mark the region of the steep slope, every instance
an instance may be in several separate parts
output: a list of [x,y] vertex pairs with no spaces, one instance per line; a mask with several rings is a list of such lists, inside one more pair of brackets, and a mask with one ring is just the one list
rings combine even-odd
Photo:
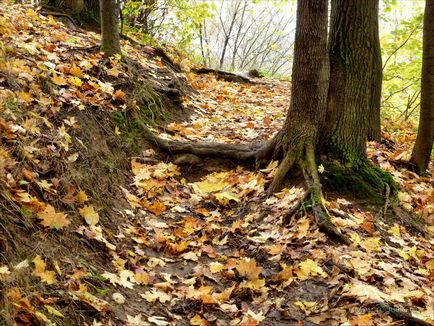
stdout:
[[[174,69],[160,50],[126,41],[122,45],[128,55],[125,59],[113,58],[106,62],[98,51],[98,35],[66,27],[52,18],[39,15],[35,8],[4,3],[0,5],[0,194],[0,229],[1,301],[0,324],[9,323],[13,320],[26,324],[44,323],[47,318],[61,324],[79,325],[96,312],[104,314],[108,311],[108,304],[89,294],[106,294],[99,275],[111,259],[107,254],[107,245],[79,233],[94,232],[96,238],[103,235],[112,240],[124,218],[118,211],[127,205],[119,185],[127,185],[130,181],[129,155],[139,155],[143,145],[137,125],[141,123],[154,124],[159,121],[171,121],[188,116],[191,110],[183,106],[182,97],[193,90],[185,81],[184,75]],[[60,311],[52,310],[54,306],[60,307]]]

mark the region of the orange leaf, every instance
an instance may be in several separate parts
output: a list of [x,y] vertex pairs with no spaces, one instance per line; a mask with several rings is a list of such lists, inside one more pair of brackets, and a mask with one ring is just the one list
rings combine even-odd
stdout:
[[192,318],[190,320],[190,325],[206,326],[208,325],[208,321],[205,319],[201,318],[201,316],[197,314]]
[[69,73],[76,77],[81,78],[85,77],[84,76],[84,74],[80,68],[76,66],[75,66],[71,68],[70,69]]
[[374,325],[371,314],[364,314],[366,315],[361,315],[353,317],[350,321],[350,325],[353,326],[370,326]]
[[60,86],[66,85],[66,81],[64,77],[60,75],[53,75],[55,76],[51,77],[52,82],[57,85]]
[[69,225],[70,223],[71,222],[67,219],[67,215],[63,213],[57,213],[52,205],[47,205],[44,211],[38,213],[39,218],[42,220],[41,223],[44,226],[49,228],[60,229]]
[[255,126],[254,123],[253,123],[249,121],[246,125],[246,128],[253,129],[254,129]]
[[245,277],[251,280],[253,279],[257,279],[258,278],[260,273],[261,273],[262,268],[257,266],[256,263],[255,259],[251,258],[250,259],[246,258],[247,259],[240,260],[236,267],[236,268],[240,275]]
[[119,101],[124,101],[125,99],[125,94],[122,90],[118,89],[119,90],[116,90],[114,94],[114,98]]
[[160,215],[166,210],[166,206],[162,203],[157,201],[154,201],[152,204],[147,206],[147,210],[156,215]]

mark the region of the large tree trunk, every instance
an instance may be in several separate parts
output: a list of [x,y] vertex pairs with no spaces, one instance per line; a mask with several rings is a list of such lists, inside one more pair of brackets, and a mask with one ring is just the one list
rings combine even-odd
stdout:
[[382,77],[382,66],[381,51],[379,35],[379,23],[378,18],[379,4],[379,0],[373,0],[371,3],[371,17],[372,21],[371,25],[372,39],[372,59],[371,86],[370,101],[368,127],[368,140],[373,141],[381,141],[381,130],[380,113],[381,99]]
[[[380,52],[376,48],[374,38],[373,21],[378,0],[355,1],[339,0],[332,0],[329,43],[330,75],[326,123],[323,130],[320,154],[326,154],[330,161],[324,163],[326,172],[323,178],[327,186],[339,191],[352,193],[378,203],[383,201],[382,194],[390,192],[394,198],[397,192],[395,184],[391,176],[371,164],[366,155],[366,144],[370,127],[372,112],[371,108],[373,80],[372,71],[377,71],[379,59],[372,56],[379,56]],[[375,120],[379,119],[379,114],[377,110]]]
[[287,172],[303,152],[303,146],[308,143],[315,147],[317,142],[319,128],[323,121],[325,115],[328,89],[329,65],[327,50],[327,0],[317,0],[311,1],[299,0],[297,4],[297,14],[296,33],[294,47],[294,59],[292,71],[292,77],[291,100],[290,105],[283,128],[270,143],[274,158],[284,157],[275,179],[269,189],[270,194],[281,188]]
[[426,0],[426,4],[424,16],[423,45],[422,75],[421,84],[420,119],[416,142],[412,154],[411,160],[416,166],[419,173],[425,173],[429,162],[432,150],[434,138],[434,0]]
[[115,54],[120,54],[121,52],[119,38],[118,24],[119,14],[119,9],[116,3],[116,0],[100,0],[101,31],[101,49],[105,54],[105,56],[111,56]]
[[330,36],[330,81],[328,103],[328,121],[326,137],[326,148],[339,159],[353,163],[361,158],[366,157],[366,145],[368,130],[368,115],[370,104],[372,55],[373,45],[370,41],[370,29],[372,24],[371,13],[371,3],[376,0],[357,1],[337,0],[332,0]]

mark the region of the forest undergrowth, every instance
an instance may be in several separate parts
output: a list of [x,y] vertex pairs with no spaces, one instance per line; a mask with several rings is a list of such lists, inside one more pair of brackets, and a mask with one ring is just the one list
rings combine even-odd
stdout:
[[[415,136],[412,125],[393,119],[383,121],[383,143],[368,143],[369,158],[376,164],[393,175],[399,190],[400,211],[387,205],[375,206],[334,190],[326,191],[326,209],[332,212],[332,221],[351,241],[351,245],[342,245],[320,232],[308,207],[302,206],[290,217],[286,213],[303,198],[305,190],[299,176],[294,175],[283,190],[267,198],[263,194],[277,170],[277,161],[263,167],[240,166],[220,158],[203,159],[190,155],[166,156],[142,140],[140,125],[145,123],[165,139],[233,143],[261,141],[271,138],[281,127],[289,104],[289,82],[270,78],[252,79],[252,83],[237,83],[217,80],[215,76],[180,72],[153,48],[124,41],[122,47],[125,58],[104,59],[95,49],[100,36],[77,28],[67,27],[51,18],[39,15],[34,8],[1,3],[0,8],[0,162],[0,323],[24,325],[340,325],[427,325],[434,322],[434,298],[432,286],[434,274],[434,183],[432,162],[427,176],[419,177],[405,162],[409,159]],[[324,166],[318,170],[325,177]]]

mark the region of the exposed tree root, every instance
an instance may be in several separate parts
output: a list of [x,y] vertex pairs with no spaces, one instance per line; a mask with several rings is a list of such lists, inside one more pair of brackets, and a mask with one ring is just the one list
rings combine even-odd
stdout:
[[192,72],[199,74],[213,74],[215,75],[217,79],[221,79],[230,82],[249,83],[253,84],[254,82],[249,78],[240,74],[233,73],[221,70],[208,68],[200,68],[198,69],[192,69]]
[[312,209],[315,215],[316,222],[319,228],[326,234],[336,238],[336,239],[345,244],[350,245],[351,241],[341,233],[331,221],[331,219],[323,203],[323,199],[320,178],[318,172],[318,168],[315,159],[315,153],[313,143],[308,143],[305,150],[305,159],[301,163],[301,165],[306,182],[311,194],[312,205]]
[[70,16],[64,13],[57,12],[55,11],[41,10],[39,13],[42,15],[47,16],[52,15],[50,16],[57,17],[63,17],[69,20],[73,25],[77,25],[77,22]]
[[248,163],[255,163],[258,155],[258,149],[261,147],[262,143],[250,144],[227,144],[208,142],[199,142],[195,143],[189,142],[182,142],[167,140],[157,136],[145,126],[143,126],[144,136],[145,139],[161,150],[169,154],[179,154],[190,153],[202,158],[209,157],[216,157],[232,159],[238,161]]
[[[397,307],[390,306],[389,304],[375,300],[366,301],[366,306],[374,308],[379,310],[389,315],[395,319],[404,321],[405,325],[412,326],[432,326],[432,324],[416,317],[412,316],[410,312],[407,312]],[[340,270],[351,277],[353,277],[354,271],[353,269],[350,269],[343,265],[338,263],[336,263],[331,260],[326,263],[330,263],[335,266]]]
[[267,196],[270,196],[283,188],[284,182],[288,173],[293,166],[296,161],[298,157],[297,153],[290,152],[289,151],[280,164],[276,173],[267,191]]
[[428,231],[425,227],[424,223],[416,220],[415,219],[414,217],[398,204],[393,204],[392,203],[391,208],[396,217],[400,220],[401,223],[418,232],[427,238],[433,236],[433,234]]
[[[332,222],[329,214],[323,203],[322,188],[315,156],[315,149],[313,141],[296,137],[296,141],[291,142],[295,145],[283,150],[279,147],[276,151],[276,145],[279,141],[279,134],[269,141],[264,143],[242,144],[227,144],[207,142],[181,142],[164,139],[156,135],[143,124],[144,138],[156,147],[165,152],[172,155],[189,153],[197,156],[201,158],[214,157],[225,158],[245,163],[256,163],[269,161],[279,155],[275,153],[285,152],[285,155],[267,192],[267,197],[278,191],[282,188],[288,173],[295,164],[300,167],[303,173],[307,186],[307,193],[306,198],[304,198],[284,216],[284,223],[288,222],[292,216],[306,200],[309,194],[311,198],[311,208],[314,213],[316,222],[321,231],[343,243],[348,245],[352,243],[347,237],[342,234]],[[388,179],[385,181],[381,179],[381,171],[373,167],[369,166],[370,169],[366,173],[368,178],[373,182],[380,180],[384,184]]]

